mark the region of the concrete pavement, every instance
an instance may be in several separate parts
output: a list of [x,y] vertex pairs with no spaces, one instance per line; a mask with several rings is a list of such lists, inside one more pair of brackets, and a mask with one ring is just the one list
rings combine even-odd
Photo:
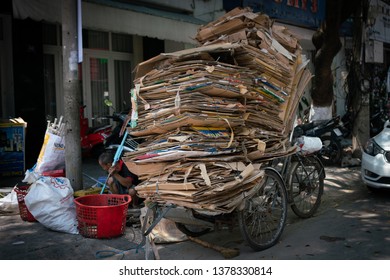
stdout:
[[[238,260],[262,259],[267,260],[339,260],[383,260],[390,259],[390,240],[388,236],[390,229],[390,193],[385,191],[371,192],[360,182],[360,168],[326,168],[327,176],[325,183],[325,191],[320,208],[314,217],[307,219],[299,219],[289,209],[287,225],[278,244],[262,252],[255,252],[243,241],[237,226],[231,231],[225,229],[214,231],[199,238],[215,244],[229,248],[237,248],[241,253],[233,259]],[[80,260],[78,259],[94,260],[103,258],[102,250],[111,255],[106,259],[144,260],[146,256],[144,248],[137,248],[143,239],[138,227],[127,227],[125,235],[111,239],[92,239],[81,236],[50,231],[38,223],[23,222],[17,213],[16,215],[0,215],[0,258],[9,260],[20,259],[26,260],[37,259]],[[156,245],[160,258],[167,260],[179,259],[184,260],[224,260],[223,256],[217,251],[203,247],[191,241],[186,241]],[[83,171],[97,178],[103,174],[96,162],[88,161],[83,164]]]

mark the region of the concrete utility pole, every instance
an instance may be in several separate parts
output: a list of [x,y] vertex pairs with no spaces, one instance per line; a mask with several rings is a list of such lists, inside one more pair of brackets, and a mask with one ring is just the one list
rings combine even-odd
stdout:
[[65,153],[66,175],[70,182],[74,190],[79,190],[83,188],[82,177],[82,167],[80,129],[79,110],[80,102],[80,93],[78,75],[78,56],[77,23],[77,0],[62,0],[62,31],[63,53],[63,75],[64,97],[64,118],[66,123],[65,144]]

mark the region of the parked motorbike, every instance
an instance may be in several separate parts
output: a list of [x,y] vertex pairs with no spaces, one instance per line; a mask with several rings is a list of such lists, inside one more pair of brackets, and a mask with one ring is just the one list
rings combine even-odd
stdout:
[[388,116],[384,110],[383,109],[379,109],[379,110],[371,115],[370,120],[370,137],[373,137],[380,133],[382,130],[386,121],[388,120]]
[[336,165],[340,164],[342,157],[343,148],[347,145],[346,137],[350,134],[350,130],[344,126],[339,115],[327,121],[316,121],[300,125],[297,126],[294,130],[294,137],[301,135],[316,137],[318,137],[321,139],[323,146],[317,155],[320,159],[324,165]]
[[112,125],[105,125],[94,127],[88,127],[88,118],[85,118],[84,113],[86,105],[80,107],[79,115],[80,119],[80,132],[81,140],[82,156],[90,156],[97,157],[105,150],[104,142],[107,137],[112,134]]
[[[123,139],[123,135],[120,133],[122,129],[125,122],[127,123],[128,111],[125,110],[119,113],[116,113],[114,108],[114,112],[111,116],[105,116],[113,120],[117,123],[116,124],[110,135],[105,139],[104,144],[105,150],[111,150],[115,151],[121,143]],[[138,145],[138,143],[128,134],[124,142],[123,149],[124,152],[131,152],[135,150]],[[112,103],[109,99],[105,99],[105,105],[112,108]]]

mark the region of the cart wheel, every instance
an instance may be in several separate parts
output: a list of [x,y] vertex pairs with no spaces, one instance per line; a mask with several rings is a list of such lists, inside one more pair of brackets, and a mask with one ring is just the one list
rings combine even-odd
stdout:
[[300,161],[293,161],[291,167],[287,182],[289,195],[292,203],[291,207],[294,213],[299,217],[304,218],[308,218],[314,215],[320,205],[324,187],[325,172],[320,160],[316,157],[313,156],[303,157]]
[[259,190],[250,198],[246,199],[245,207],[242,211],[238,212],[239,227],[244,238],[252,249],[259,251],[264,250],[276,244],[278,241],[284,229],[287,216],[287,194],[285,185],[279,173],[275,170],[271,168],[266,168],[264,178],[258,183],[261,184],[253,187]]
[[177,228],[183,233],[189,236],[194,237],[198,237],[207,233],[210,232],[210,228],[206,228],[202,226],[189,225],[180,223],[176,223]]

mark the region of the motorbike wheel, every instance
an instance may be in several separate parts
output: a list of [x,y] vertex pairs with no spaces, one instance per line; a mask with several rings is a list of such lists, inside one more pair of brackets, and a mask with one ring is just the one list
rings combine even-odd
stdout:
[[327,166],[336,165],[338,165],[341,161],[342,153],[342,149],[341,144],[337,141],[333,140],[331,136],[327,135],[322,137],[321,138],[323,145],[323,146],[318,155],[322,163]]

